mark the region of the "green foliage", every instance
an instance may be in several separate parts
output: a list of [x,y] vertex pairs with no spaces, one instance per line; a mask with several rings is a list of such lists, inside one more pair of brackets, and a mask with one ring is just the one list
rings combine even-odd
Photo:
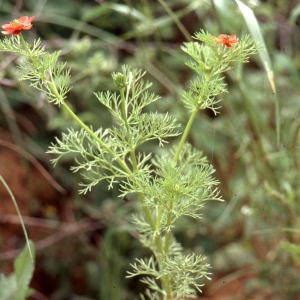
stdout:
[[66,95],[69,90],[69,70],[65,71],[65,63],[58,63],[59,51],[52,54],[45,53],[38,47],[30,48],[21,35],[21,45],[18,39],[12,38],[12,50],[18,46],[26,49],[26,61],[19,67],[22,73],[19,80],[30,80],[31,86],[45,93],[48,101],[62,107],[81,126],[81,130],[70,129],[52,144],[48,152],[57,156],[52,162],[57,163],[62,156],[71,154],[75,155],[76,165],[70,168],[75,172],[80,171],[85,181],[81,185],[81,192],[85,193],[102,180],[107,180],[111,189],[116,182],[121,187],[120,196],[124,197],[129,194],[137,194],[140,201],[142,213],[134,217],[134,223],[139,234],[140,241],[154,253],[149,259],[137,259],[137,263],[132,265],[133,269],[128,276],[146,275],[140,280],[148,286],[147,295],[154,300],[160,295],[165,299],[175,299],[185,297],[196,297],[196,290],[200,290],[199,278],[208,277],[209,264],[205,264],[203,255],[183,254],[182,248],[173,235],[173,230],[179,218],[185,216],[199,219],[205,200],[222,200],[216,187],[218,181],[213,178],[214,169],[203,157],[201,152],[194,149],[186,140],[197,112],[201,109],[210,108],[216,113],[216,105],[220,100],[216,97],[227,90],[220,74],[231,69],[230,63],[234,61],[247,62],[249,55],[258,51],[259,46],[246,38],[241,40],[240,44],[231,49],[224,46],[218,46],[209,33],[202,31],[195,37],[204,44],[186,43],[183,50],[195,60],[187,64],[198,73],[199,77],[190,84],[190,90],[182,94],[183,101],[191,112],[191,116],[178,145],[164,156],[156,156],[138,151],[140,147],[154,139],[159,141],[159,146],[163,146],[169,139],[179,135],[177,119],[166,114],[144,112],[145,107],[159,99],[154,93],[148,92],[152,84],[144,81],[145,72],[124,65],[121,72],[112,74],[118,92],[99,92],[94,95],[108,110],[114,118],[115,126],[94,130],[77,117],[65,101]]
[[[22,42],[23,42],[20,38],[20,36],[14,36],[10,38],[5,37],[3,40],[0,40],[0,51],[18,53],[22,55],[26,56],[30,55],[27,50],[30,45],[25,42],[27,47],[23,48],[22,46]],[[45,47],[41,47],[41,40],[37,39],[31,47],[31,53],[35,56],[42,56],[46,54]]]
[[[14,262],[15,273],[11,274],[7,277],[1,273],[0,280],[0,300],[24,300],[34,292],[32,289],[28,287],[32,277],[34,269],[34,264],[31,259],[30,253],[28,247],[25,246],[24,250],[22,252],[16,259]],[[32,252],[34,256],[34,246],[32,242],[29,243]]]
[[[172,224],[181,216],[190,216],[194,218],[200,218],[199,211],[202,207],[205,200],[221,200],[218,195],[218,191],[211,187],[219,183],[211,176],[214,171],[212,167],[208,164],[203,164],[200,166],[181,166],[176,164],[172,159],[164,157],[157,157],[154,164],[157,165],[156,175],[154,179],[145,174],[131,178],[129,182],[122,186],[123,194],[136,192],[144,193],[146,197],[144,205],[154,208],[161,207],[172,213]],[[164,229],[169,231],[169,228]]]
[[59,105],[63,102],[71,88],[68,85],[69,77],[69,70],[65,70],[65,63],[58,62],[58,58],[60,55],[60,50],[51,54],[45,51],[45,48],[40,46],[40,39],[34,42],[33,47],[23,40],[22,34],[9,39],[5,38],[0,44],[0,51],[18,52],[25,56],[25,60],[18,66],[20,71],[19,80],[27,80],[32,81],[30,85],[38,90],[46,93],[47,100]]
[[183,51],[193,58],[186,63],[189,67],[196,71],[201,76],[190,82],[190,90],[183,92],[183,102],[190,111],[201,110],[208,108],[213,110],[216,115],[217,113],[217,109],[216,104],[222,101],[215,98],[226,91],[225,84],[220,74],[230,70],[233,67],[229,64],[235,61],[245,63],[249,62],[249,56],[257,52],[262,49],[259,44],[251,40],[249,35],[243,37],[235,47],[228,49],[225,47],[219,47],[209,34],[203,30],[195,34],[195,39],[204,43],[194,42],[184,43]]
[[[203,284],[196,283],[203,277],[210,279],[208,270],[210,265],[204,263],[205,256],[192,254],[186,255],[178,254],[173,256],[159,255],[157,259],[151,256],[149,259],[136,259],[137,263],[132,264],[133,271],[128,273],[130,274],[126,277],[131,277],[139,275],[147,275],[147,277],[143,277],[141,281],[149,286],[149,290],[155,291],[152,295],[149,291],[148,294],[151,299],[155,299],[160,294],[166,295],[165,293],[161,288],[157,281],[157,280],[163,276],[170,276],[172,279],[171,283],[173,294],[175,297],[190,297],[194,298],[196,295],[195,288],[201,292],[201,287]],[[150,274],[153,277],[149,277]]]
[[[52,144],[48,152],[59,156],[52,161],[56,163],[63,154],[74,153],[79,154],[81,159],[75,159],[78,165],[70,168],[75,172],[83,169],[83,176],[86,182],[81,184],[84,188],[80,191],[85,193],[102,180],[109,180],[109,187],[110,189],[117,180],[130,176],[118,164],[115,160],[116,156],[125,166],[128,153],[136,150],[139,146],[152,139],[158,139],[162,147],[165,138],[178,135],[176,120],[168,115],[161,115],[157,113],[142,113],[142,108],[154,101],[159,100],[157,96],[147,90],[151,85],[150,83],[144,83],[142,79],[144,75],[140,70],[135,70],[131,71],[131,68],[123,66],[123,75],[127,82],[126,95],[123,103],[120,96],[115,93],[108,92],[97,93],[96,95],[100,102],[106,106],[114,117],[119,126],[111,128],[99,129],[93,133],[105,144],[107,148],[112,149],[114,157],[104,148],[99,144],[84,130],[77,132],[72,129],[70,129],[68,134],[63,134],[62,139],[56,138],[57,144]],[[137,163],[138,168],[138,172],[146,172],[150,168],[147,164],[150,155],[142,154],[137,157],[137,161],[132,163]]]
[[[186,137],[193,147],[201,148],[215,165],[217,178],[221,181],[222,196],[227,202],[219,203],[206,202],[201,220],[188,218],[178,219],[175,225],[169,226],[183,246],[170,237],[169,242],[169,256],[191,251],[199,253],[205,250],[217,278],[226,271],[231,276],[237,270],[235,262],[248,267],[248,260],[234,254],[222,253],[231,245],[239,244],[239,252],[250,251],[256,262],[250,262],[257,275],[253,279],[247,279],[247,288],[241,297],[253,298],[250,292],[254,290],[263,298],[294,299],[299,295],[298,281],[299,209],[299,113],[299,5],[296,0],[264,1],[143,1],[143,6],[132,0],[120,6],[117,0],[98,4],[79,1],[71,7],[57,0],[44,3],[30,0],[23,3],[26,11],[35,11],[37,21],[32,31],[23,34],[30,38],[41,34],[47,52],[59,47],[62,51],[59,61],[67,61],[72,74],[69,85],[74,86],[69,95],[72,108],[85,123],[94,125],[93,135],[101,125],[103,133],[112,120],[115,126],[109,128],[124,143],[126,131],[116,117],[111,117],[94,96],[93,91],[115,90],[109,75],[122,64],[128,64],[147,71],[144,77],[154,83],[150,89],[163,98],[142,109],[141,114],[150,111],[168,112],[184,125],[188,115],[178,99],[191,111],[198,107],[203,112],[197,112],[194,124]],[[79,125],[72,121],[66,108],[61,111],[43,101],[44,93],[31,91],[24,82],[18,82],[21,73],[15,71],[15,63],[23,64],[23,60],[15,56],[1,53],[2,64],[1,73],[1,121],[8,126],[16,143],[23,145],[47,165],[49,158],[42,153],[50,142],[43,123],[52,120],[47,129],[69,132],[69,128],[80,135]],[[197,54],[186,63],[193,69],[184,67],[180,46],[183,40],[190,41],[189,32],[198,31],[201,27],[215,35],[222,33],[238,35],[239,43],[227,53],[231,55],[243,41],[242,33],[249,32],[255,41],[260,41],[266,51],[260,51],[248,66],[221,62],[223,70],[232,68],[206,82],[217,54],[210,49],[229,50],[216,45],[208,35],[204,44],[193,37],[195,42],[184,46]],[[103,214],[107,215],[105,232],[111,228],[112,219],[117,220],[123,229],[134,231],[127,223],[128,207],[136,207],[134,195],[129,195],[126,201],[116,199],[116,190],[106,191],[106,184],[100,183],[89,195],[70,199],[75,216],[88,215],[103,221]],[[107,170],[92,168],[94,175],[84,169],[84,161],[87,168],[94,157],[83,158],[72,146],[72,154],[62,154],[65,158],[58,162],[53,174],[62,183],[69,187],[79,180],[79,171],[91,177],[83,180],[85,185],[112,174]],[[173,146],[169,156],[168,147],[156,148],[156,141],[141,144],[136,152],[137,160],[141,162],[137,169],[148,166],[150,175],[158,177],[159,166],[155,164],[155,153],[162,154],[165,160],[180,160],[186,144],[178,151],[177,138],[163,138]],[[138,287],[133,280],[124,280],[121,285],[108,286],[109,278],[121,278],[120,273],[108,262],[100,267],[103,274],[111,274],[99,287],[103,299],[111,299],[112,295],[125,299],[135,299]],[[161,232],[152,230],[149,223],[139,211],[134,218],[141,228],[140,240],[147,247],[156,249],[155,238]],[[105,250],[113,256],[112,261],[125,263],[132,260],[132,253],[138,258],[148,256],[141,247],[133,250],[131,245],[114,260],[116,244],[110,243]],[[69,291],[76,289],[67,275],[63,273],[63,278],[51,292],[69,297]],[[3,17],[19,9],[5,0],[1,6]],[[61,270],[60,261],[47,252],[47,260],[56,271]],[[74,156],[80,162],[72,167],[80,169],[75,175],[66,170]],[[89,144],[93,145],[93,138],[83,129],[86,135],[83,141],[86,152]],[[97,287],[89,287],[83,292],[93,300]],[[37,135],[29,131],[22,119],[39,129]],[[4,43],[11,39],[3,39],[0,46],[12,52],[16,49]],[[107,197],[114,205],[107,211],[102,205]],[[214,117],[207,111],[206,107],[223,114]],[[133,161],[128,151],[126,162],[130,168]],[[128,182],[126,170],[123,177],[117,178],[117,187],[124,178]],[[187,164],[188,154],[178,165]],[[112,165],[118,167],[117,159],[111,158]],[[225,287],[222,279],[214,285]],[[145,295],[154,298],[153,292],[148,290]],[[9,105],[17,114],[8,114]],[[96,258],[92,255],[90,262],[96,269],[98,265],[91,262]],[[15,134],[19,125],[22,135]],[[76,264],[72,255],[70,266]],[[28,54],[22,47],[19,53]],[[103,285],[112,291],[106,293]],[[164,227],[162,242],[167,231]],[[194,69],[200,77],[192,75]],[[155,213],[156,207],[152,207],[150,212]],[[260,15],[258,23],[254,15]],[[88,211],[82,208],[90,205]],[[97,237],[103,238],[102,231]],[[111,156],[107,150],[107,160]],[[144,200],[152,204],[148,197]],[[156,299],[162,300],[158,293]],[[223,80],[224,76],[229,92]],[[100,252],[104,248],[101,242]]]

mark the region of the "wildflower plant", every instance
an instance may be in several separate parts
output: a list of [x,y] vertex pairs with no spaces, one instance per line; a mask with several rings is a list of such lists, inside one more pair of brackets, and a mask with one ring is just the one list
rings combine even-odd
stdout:
[[[197,73],[198,77],[190,83],[189,90],[182,92],[182,102],[191,115],[182,134],[179,130],[180,126],[175,118],[167,114],[161,114],[157,112],[145,113],[143,108],[161,98],[150,91],[151,83],[144,80],[145,72],[128,66],[122,66],[120,71],[111,75],[118,92],[96,92],[95,96],[107,109],[115,119],[115,127],[94,129],[80,120],[67,103],[67,96],[71,88],[68,83],[70,78],[70,72],[64,63],[59,62],[60,52],[48,53],[40,44],[40,40],[35,41],[33,45],[28,44],[20,33],[22,29],[28,29],[33,18],[24,17],[2,26],[6,33],[15,35],[0,42],[0,50],[18,53],[25,56],[25,60],[19,66],[20,80],[28,80],[31,86],[46,94],[46,99],[67,112],[81,126],[80,131],[71,128],[51,145],[48,152],[55,155],[54,164],[63,156],[72,153],[76,154],[75,165],[70,168],[74,172],[81,172],[83,179],[79,193],[86,193],[101,181],[107,180],[109,189],[116,185],[120,188],[120,198],[135,192],[141,204],[141,211],[133,216],[133,222],[138,232],[141,243],[152,251],[152,257],[137,259],[127,277],[142,276],[142,280],[148,287],[141,299],[181,299],[185,297],[196,297],[196,290],[201,291],[200,277],[210,278],[209,265],[202,254],[185,254],[180,244],[176,240],[173,234],[177,219],[184,217],[201,218],[200,212],[206,200],[222,200],[217,186],[218,182],[213,176],[214,170],[200,151],[186,141],[195,117],[200,110],[211,109],[217,115],[221,100],[220,95],[227,91],[222,73],[231,69],[231,62],[248,62],[249,55],[254,54],[259,50],[259,45],[246,36],[239,41],[235,35],[221,35],[217,38],[202,30],[194,35],[195,42],[185,43],[182,49],[190,58],[186,64]],[[140,152],[140,146],[151,140],[158,140],[159,146],[164,146],[170,138],[179,137],[179,142],[170,147],[168,154],[162,156]]]

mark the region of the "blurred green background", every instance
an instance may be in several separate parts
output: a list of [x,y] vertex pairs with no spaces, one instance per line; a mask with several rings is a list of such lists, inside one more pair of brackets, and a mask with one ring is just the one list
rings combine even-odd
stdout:
[[[236,64],[225,76],[229,92],[222,96],[222,108],[216,117],[210,110],[199,113],[188,141],[203,151],[215,168],[224,202],[207,202],[200,221],[184,219],[177,224],[176,235],[188,252],[204,253],[212,266],[213,280],[206,282],[200,299],[300,299],[300,234],[299,230],[300,180],[300,117],[300,4],[295,0],[241,0],[250,10],[233,0],[126,0],[122,1],[62,0],[2,0],[0,4],[0,15],[2,25],[24,15],[35,16],[33,28],[23,34],[28,43],[39,37],[48,51],[62,50],[61,61],[67,61],[72,75],[68,101],[81,119],[95,128],[110,126],[115,121],[93,95],[93,91],[114,90],[111,73],[119,70],[122,63],[147,70],[147,79],[153,82],[152,90],[163,98],[147,108],[152,111],[167,112],[177,117],[183,128],[189,117],[180,99],[182,90],[188,89],[189,81],[196,75],[185,64],[186,57],[181,48],[183,42],[192,40],[191,35],[203,28],[217,37],[220,33],[242,35],[251,33],[254,39],[262,36],[266,51],[252,58],[247,65]],[[22,62],[22,57],[9,53],[0,53],[0,172],[12,190],[20,207],[29,236],[35,243],[37,254],[36,267],[31,286],[37,291],[30,299],[76,300],[99,299],[136,299],[144,287],[137,279],[124,279],[135,257],[143,257],[149,254],[136,240],[136,233],[130,221],[132,213],[139,208],[134,195],[126,199],[118,198],[118,190],[107,191],[106,183],[101,184],[85,195],[77,195],[79,175],[69,170],[73,157],[65,158],[54,169],[49,161],[51,157],[45,153],[51,142],[70,126],[77,126],[62,111],[46,102],[43,94],[32,89],[24,82],[19,82],[17,64]],[[4,188],[0,186],[0,273],[10,274],[13,261],[24,244],[24,237],[12,203]],[[141,151],[158,153],[162,150],[155,142],[147,144]],[[256,27],[251,10],[259,23]],[[177,142],[169,140],[170,146]]]

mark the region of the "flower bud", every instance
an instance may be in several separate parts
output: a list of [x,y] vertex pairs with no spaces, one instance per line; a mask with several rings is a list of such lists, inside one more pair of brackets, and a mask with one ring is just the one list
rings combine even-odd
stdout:
[[128,84],[126,80],[126,78],[124,74],[119,72],[117,73],[113,73],[112,78],[113,76],[114,83],[116,87],[120,90],[125,88]]

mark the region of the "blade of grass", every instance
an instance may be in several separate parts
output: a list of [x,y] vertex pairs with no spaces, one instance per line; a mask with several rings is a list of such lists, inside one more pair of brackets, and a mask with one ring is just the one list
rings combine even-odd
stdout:
[[258,22],[252,10],[247,6],[238,0],[235,0],[242,14],[246,24],[253,39],[262,44],[265,49],[263,50],[265,51],[259,51],[258,53],[261,61],[267,74],[272,90],[275,95],[276,91],[276,88],[274,80],[274,75],[272,65],[269,54],[266,47]]
[[277,146],[279,146],[280,140],[280,123],[279,104],[276,91],[276,86],[274,78],[274,74],[272,65],[268,50],[267,49],[257,20],[252,10],[247,6],[240,1],[239,0],[235,0],[242,14],[246,24],[253,39],[261,43],[265,49],[264,51],[258,51],[259,56],[267,75],[274,97],[276,116],[276,126]]
[[18,215],[20,219],[21,225],[25,236],[26,242],[29,252],[32,261],[33,263],[33,257],[31,248],[26,229],[20,212],[16,201],[12,192],[6,182],[0,174],[0,179],[4,186],[8,192],[11,198],[16,209]]
[[75,30],[79,31],[81,33],[87,34],[96,37],[105,42],[109,44],[113,44],[123,42],[123,40],[112,34],[107,31],[101,29],[97,27],[92,25],[86,24],[86,22],[76,20],[72,18],[69,18],[64,16],[60,16],[54,15],[50,13],[46,14],[46,12],[43,16],[43,22],[47,23],[61,26]]
[[[127,40],[132,38],[136,36],[137,34],[142,35],[146,35],[153,34],[149,30],[150,25],[156,29],[163,28],[175,22],[178,27],[179,25],[175,21],[175,20],[179,21],[182,26],[181,26],[180,31],[185,31],[185,34],[189,34],[181,23],[179,19],[186,16],[191,12],[196,10],[204,4],[194,1],[176,12],[172,12],[172,15],[164,15],[151,20],[150,21],[149,17],[145,16],[143,21],[137,28],[122,35],[120,38]],[[114,4],[108,3],[110,4],[105,4],[106,6],[111,8],[111,10],[115,8]],[[192,41],[190,34],[187,36],[189,37],[185,36],[188,41]],[[139,21],[140,19],[134,18],[135,21]],[[116,11],[120,13],[122,11]]]
[[164,8],[174,22],[177,26],[179,30],[180,30],[186,39],[188,41],[192,41],[191,37],[189,33],[184,26],[180,20],[177,16],[171,9],[167,3],[163,0],[158,0],[158,1]]
[[291,11],[289,19],[289,23],[292,25],[293,24],[297,21],[298,16],[300,16],[300,2],[297,6],[296,4],[296,7]]

